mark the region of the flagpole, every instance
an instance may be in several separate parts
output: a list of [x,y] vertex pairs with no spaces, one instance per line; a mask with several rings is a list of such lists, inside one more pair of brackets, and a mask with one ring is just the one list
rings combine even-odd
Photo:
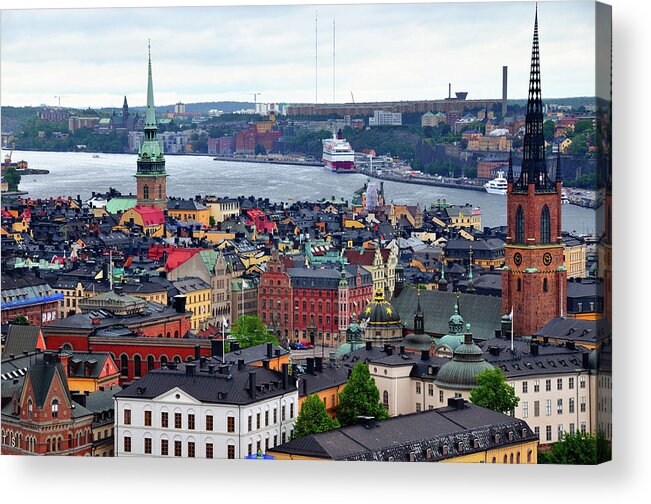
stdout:
[[514,312],[513,307],[512,305],[511,316],[511,351],[513,351],[513,340],[514,322]]
[[226,363],[225,362],[225,329],[224,322],[222,322],[222,364]]

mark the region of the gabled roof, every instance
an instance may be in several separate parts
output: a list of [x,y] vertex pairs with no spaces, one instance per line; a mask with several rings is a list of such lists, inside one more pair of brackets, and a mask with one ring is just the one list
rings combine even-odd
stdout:
[[38,348],[45,350],[44,340],[40,327],[34,326],[26,326],[10,324],[8,330],[3,354],[8,355],[19,355],[25,352],[33,352]]
[[161,225],[165,225],[165,217],[162,209],[154,206],[142,205],[136,205],[133,209],[140,215],[143,220],[143,224],[146,226]]

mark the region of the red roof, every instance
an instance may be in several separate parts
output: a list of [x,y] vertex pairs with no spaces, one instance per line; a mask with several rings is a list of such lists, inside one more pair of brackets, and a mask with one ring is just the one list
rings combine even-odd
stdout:
[[169,272],[173,270],[191,258],[200,251],[205,249],[195,248],[175,248],[168,252],[168,257],[165,266],[165,270]]
[[348,249],[344,251],[344,255],[347,260],[349,264],[357,265],[372,266],[375,254],[375,250],[364,250],[363,253],[358,250],[354,249]]
[[141,217],[145,226],[160,225],[165,224],[165,217],[162,209],[152,206],[140,205],[136,205],[134,209]]

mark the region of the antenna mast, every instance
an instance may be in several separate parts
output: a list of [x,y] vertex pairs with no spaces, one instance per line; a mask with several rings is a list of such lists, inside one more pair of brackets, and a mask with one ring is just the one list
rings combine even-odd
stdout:
[[315,106],[318,102],[318,11],[315,11]]
[[333,77],[332,75],[333,83],[333,95],[332,99],[334,105],[335,101],[335,67],[336,69],[335,62],[336,62],[335,57],[335,47],[336,49],[335,42],[336,38],[335,25],[335,18],[333,18],[333,71]]

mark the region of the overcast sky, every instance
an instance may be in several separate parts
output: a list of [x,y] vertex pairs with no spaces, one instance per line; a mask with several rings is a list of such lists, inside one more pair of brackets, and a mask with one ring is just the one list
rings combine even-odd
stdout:
[[[125,94],[131,106],[143,105],[146,99],[147,41],[150,37],[156,105],[226,100],[253,101],[254,91],[262,102],[313,102],[315,98],[315,16],[318,12],[318,102],[333,102],[332,23],[336,18],[336,102],[351,102],[351,90],[356,101],[432,99],[447,97],[449,81],[453,91],[468,91],[468,98],[501,98],[502,65],[509,65],[508,98],[526,98],[535,4],[531,2],[500,2],[492,3],[467,3],[255,6],[247,7],[219,7],[2,10],[0,22],[1,62],[1,101],[3,105],[55,105],[60,94],[62,107],[120,107]],[[594,96],[594,2],[538,2],[543,97]]]

